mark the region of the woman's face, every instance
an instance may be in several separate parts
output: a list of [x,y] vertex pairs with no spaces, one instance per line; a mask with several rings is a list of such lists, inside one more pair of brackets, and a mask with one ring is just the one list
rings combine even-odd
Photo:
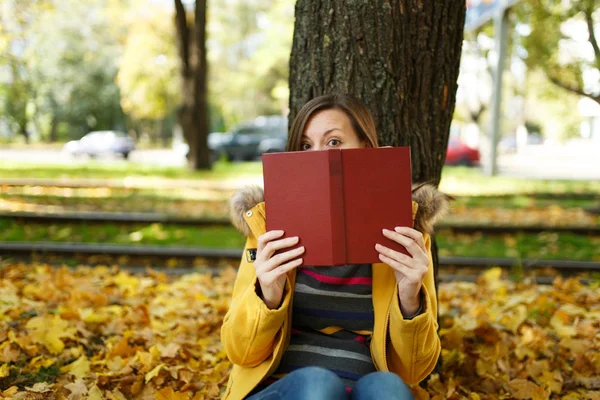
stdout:
[[360,148],[365,147],[365,140],[360,140],[349,119],[345,112],[337,109],[327,109],[319,112],[310,118],[306,126],[302,138],[300,147],[302,151],[321,150],[340,148]]

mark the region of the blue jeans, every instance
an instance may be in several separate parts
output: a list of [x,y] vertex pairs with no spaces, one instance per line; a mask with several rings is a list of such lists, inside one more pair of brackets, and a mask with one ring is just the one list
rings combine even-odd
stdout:
[[261,391],[246,398],[248,400],[270,400],[281,399],[298,400],[302,399],[319,400],[354,399],[359,400],[376,399],[403,400],[414,399],[412,393],[399,376],[390,372],[375,372],[365,375],[356,382],[351,392],[347,392],[344,382],[334,373],[329,370],[318,367],[304,367],[290,373]]

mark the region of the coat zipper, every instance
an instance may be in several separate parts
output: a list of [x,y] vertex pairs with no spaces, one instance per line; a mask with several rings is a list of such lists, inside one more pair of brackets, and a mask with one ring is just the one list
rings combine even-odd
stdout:
[[[383,347],[384,362],[385,372],[390,371],[387,362],[387,334],[390,315],[391,302],[392,302],[394,297],[392,293],[392,297],[388,304],[386,312],[386,319],[384,325],[383,336],[384,334]],[[372,350],[371,352],[372,360],[377,370],[381,372],[381,370],[374,356]]]
[[384,326],[384,336],[383,345],[384,363],[385,371],[389,371],[389,368],[387,362],[387,353],[386,355],[387,347],[387,343],[388,327],[390,316],[390,312],[391,304],[392,300],[393,302],[394,292],[392,292],[392,297],[388,305],[386,312],[386,318]]

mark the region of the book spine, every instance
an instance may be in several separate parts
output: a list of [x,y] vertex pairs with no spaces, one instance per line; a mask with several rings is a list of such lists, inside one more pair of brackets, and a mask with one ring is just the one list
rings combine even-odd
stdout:
[[329,150],[329,155],[330,198],[330,217],[332,245],[332,255],[333,265],[346,265],[346,255],[345,220],[343,180],[342,155],[342,150]]

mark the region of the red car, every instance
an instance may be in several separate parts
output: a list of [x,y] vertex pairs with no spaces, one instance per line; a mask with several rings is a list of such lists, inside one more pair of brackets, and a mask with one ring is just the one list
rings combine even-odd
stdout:
[[480,154],[479,150],[471,147],[467,145],[463,142],[455,139],[451,139],[448,144],[445,163],[447,165],[453,165],[474,166],[479,165],[480,161]]

